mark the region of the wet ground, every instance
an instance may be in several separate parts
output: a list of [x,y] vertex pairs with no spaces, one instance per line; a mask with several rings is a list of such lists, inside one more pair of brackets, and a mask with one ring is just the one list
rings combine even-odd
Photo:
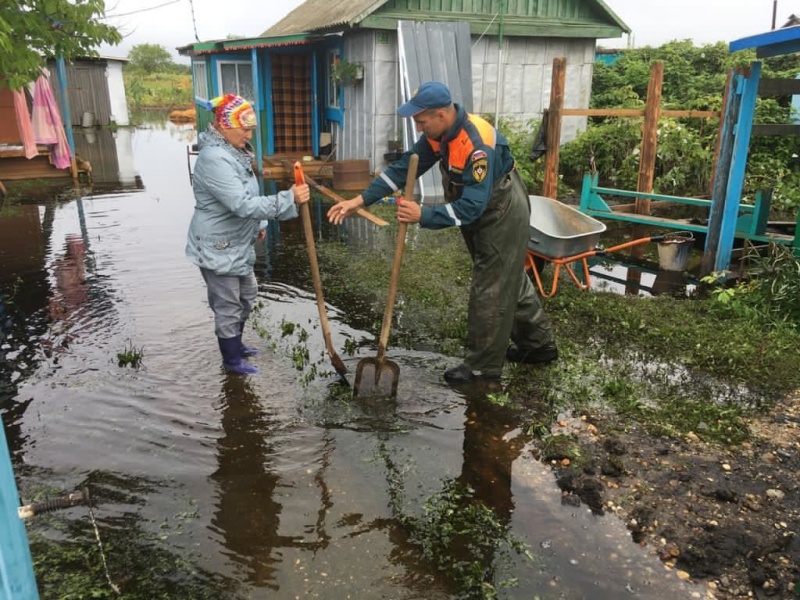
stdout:
[[[0,216],[0,406],[23,503],[87,487],[94,498],[93,515],[83,506],[63,511],[59,515],[85,533],[93,516],[105,545],[109,579],[125,594],[175,586],[163,597],[298,598],[467,598],[457,583],[468,577],[516,584],[499,590],[502,598],[687,598],[698,593],[632,538],[623,522],[565,503],[552,469],[531,454],[529,439],[514,415],[487,403],[485,391],[459,392],[445,386],[440,373],[459,359],[423,351],[390,351],[402,372],[395,402],[350,400],[324,366],[314,377],[295,367],[299,348],[294,335],[285,336],[287,322],[309,331],[303,344],[312,359],[322,356],[323,348],[300,224],[296,220],[271,227],[268,241],[258,247],[261,309],[245,339],[263,349],[253,361],[262,373],[245,379],[222,371],[201,275],[183,256],[184,238],[193,205],[185,148],[195,140],[192,127],[159,122],[123,135],[127,142],[99,129],[93,142],[79,136],[78,143],[93,147],[94,187],[75,193],[26,196]],[[375,332],[353,315],[353,306],[329,306],[336,349],[354,340],[360,353],[345,360],[353,373],[360,358],[373,355]],[[453,535],[454,522],[466,538],[484,536],[478,575],[460,568],[464,559],[439,556],[442,538]],[[355,221],[343,233],[319,226],[323,208],[316,203],[318,244],[368,244],[371,236]],[[68,541],[71,536],[46,518],[28,525],[32,535]],[[106,589],[99,552],[87,553],[83,569],[97,572],[96,588]],[[143,351],[142,367],[120,367],[117,354],[128,349]],[[179,596],[174,590],[190,581],[218,593]],[[517,541],[529,548],[530,558],[513,550]],[[171,567],[166,573],[151,564],[155,557]],[[55,597],[43,583],[42,598]]]

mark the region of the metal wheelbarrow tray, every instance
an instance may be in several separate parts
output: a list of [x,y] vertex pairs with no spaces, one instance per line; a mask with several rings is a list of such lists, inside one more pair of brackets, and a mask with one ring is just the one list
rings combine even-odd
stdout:
[[570,257],[594,250],[598,244],[600,237],[606,230],[606,225],[574,208],[556,200],[540,196],[530,195],[531,214],[530,218],[528,248],[532,251],[543,256],[556,259]]
[[[590,288],[590,275],[587,257],[613,252],[651,241],[659,241],[669,237],[664,235],[634,239],[605,249],[600,248],[598,244],[600,236],[607,230],[605,224],[559,201],[544,197],[530,195],[531,212],[525,269],[531,272],[541,295],[548,298],[556,294],[560,270],[563,266],[575,285],[584,290]],[[545,290],[536,261],[536,256],[555,265],[550,291]],[[583,281],[578,278],[571,264],[577,262],[582,265]]]

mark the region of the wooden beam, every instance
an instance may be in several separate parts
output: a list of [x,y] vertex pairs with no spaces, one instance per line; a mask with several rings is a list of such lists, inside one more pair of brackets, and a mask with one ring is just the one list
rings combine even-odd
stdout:
[[[648,86],[643,130],[637,191],[642,192],[652,192],[653,188],[657,148],[657,140],[658,124],[662,94],[664,67],[663,62],[655,62],[651,67],[651,76]],[[650,200],[646,198],[636,198],[636,213],[641,214],[650,214]]]
[[800,125],[788,124],[761,124],[752,126],[752,135],[777,136],[796,135],[800,135]]
[[770,97],[788,95],[796,95],[800,94],[800,80],[794,79],[762,78],[759,84],[758,96],[766,97]]
[[557,199],[557,189],[562,118],[562,113],[565,94],[566,70],[566,58],[558,57],[553,60],[550,104],[548,111],[545,168],[542,195],[549,198]]
[[[566,108],[562,110],[562,116],[612,117],[645,117],[645,109],[588,109]],[[659,117],[668,118],[720,118],[722,112],[718,111],[682,110],[662,110]]]
[[[708,193],[710,197],[713,195],[714,185],[716,174],[717,165],[719,160],[722,141],[723,129],[725,122],[723,118],[721,118],[715,147],[715,153],[712,166],[712,171],[709,183]],[[730,87],[730,83],[733,76],[733,70],[729,69],[726,77],[726,81],[723,94],[723,98],[720,115],[725,115],[731,91]]]

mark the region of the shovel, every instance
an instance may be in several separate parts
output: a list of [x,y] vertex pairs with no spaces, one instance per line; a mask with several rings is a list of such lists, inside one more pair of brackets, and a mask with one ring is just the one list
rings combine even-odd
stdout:
[[[385,358],[386,347],[388,340],[405,242],[406,233],[408,224],[400,222],[398,230],[386,308],[385,309],[376,358],[365,358],[360,360],[357,367],[354,389],[354,397],[392,397],[396,395],[399,377],[399,366],[392,361]],[[413,197],[418,161],[417,154],[411,154],[404,191],[405,201],[413,201]]]
[[[334,349],[332,343],[331,334],[326,312],[318,263],[308,203],[300,205],[300,211],[312,273],[320,321],[326,349],[334,368],[343,380],[347,382],[345,376],[348,372],[347,368]],[[303,185],[306,180],[300,162],[295,162],[293,170],[295,185]]]

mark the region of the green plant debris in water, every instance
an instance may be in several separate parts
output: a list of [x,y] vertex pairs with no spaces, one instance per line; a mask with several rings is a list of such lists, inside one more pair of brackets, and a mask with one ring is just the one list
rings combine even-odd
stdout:
[[125,348],[121,351],[117,353],[117,359],[119,367],[125,367],[129,366],[133,368],[138,369],[142,364],[144,353],[143,348],[137,348],[129,341]]
[[[796,357],[800,351],[800,279],[797,259],[777,249],[766,255],[749,259],[759,278],[731,287],[735,302],[722,302],[720,294],[708,293],[702,284],[693,297],[637,297],[597,291],[580,291],[566,279],[555,297],[543,301],[560,349],[561,359],[550,368],[508,364],[504,373],[505,394],[520,405],[538,404],[528,426],[531,431],[544,432],[560,411],[577,415],[588,410],[605,411],[625,418],[619,422],[642,425],[653,434],[678,436],[692,431],[707,441],[733,445],[749,438],[748,414],[769,408],[778,398],[800,388]],[[428,231],[412,225],[409,230],[400,277],[390,345],[435,351],[461,357],[466,337],[466,313],[472,267],[468,254],[458,230]],[[368,252],[335,241],[318,245],[327,298],[335,305],[348,306],[352,325],[378,332],[384,305],[396,229],[393,225],[376,231]],[[380,216],[393,223],[393,208],[380,205]],[[357,351],[354,343],[348,347],[348,353]]]
[[510,567],[513,552],[533,561],[534,557],[528,545],[511,533],[509,524],[478,498],[469,486],[458,480],[446,479],[440,482],[441,489],[423,498],[420,510],[415,509],[405,490],[405,476],[412,467],[410,461],[398,461],[398,451],[381,442],[378,448],[378,454],[384,463],[392,513],[406,532],[410,543],[430,567],[450,580],[459,598],[484,599],[498,599],[500,590],[516,585],[516,579],[504,577],[504,571]]

